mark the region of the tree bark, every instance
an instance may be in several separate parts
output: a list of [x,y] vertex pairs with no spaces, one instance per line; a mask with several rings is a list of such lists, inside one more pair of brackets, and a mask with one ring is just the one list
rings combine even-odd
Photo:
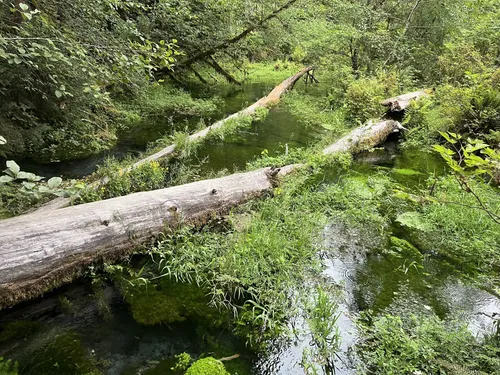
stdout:
[[348,152],[355,154],[368,150],[384,142],[390,134],[404,130],[404,127],[398,121],[390,120],[386,120],[375,123],[370,121],[365,125],[355,129],[351,132],[323,150],[324,155],[341,152]]
[[[153,191],[137,193],[121,197],[39,213],[34,213],[0,221],[0,309],[40,295],[56,287],[72,281],[81,275],[86,266],[98,260],[113,261],[129,253],[167,228],[174,228],[186,223],[203,223],[217,214],[225,213],[232,207],[270,192],[281,177],[297,169],[301,165],[289,165],[278,169],[265,168],[250,172]],[[358,152],[366,148],[375,147],[391,133],[401,128],[400,124],[394,121],[383,121],[376,124],[369,124],[352,132],[324,150],[325,154],[336,152]]]

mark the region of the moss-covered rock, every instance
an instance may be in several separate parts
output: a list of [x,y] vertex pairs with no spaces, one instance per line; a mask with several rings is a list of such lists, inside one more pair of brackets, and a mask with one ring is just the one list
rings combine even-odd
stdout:
[[222,362],[218,360],[211,357],[207,357],[197,361],[187,370],[186,375],[231,375],[226,370]]
[[392,251],[393,250],[401,254],[417,258],[422,258],[423,256],[421,252],[414,246],[409,242],[403,239],[401,239],[397,237],[391,236],[390,241]]

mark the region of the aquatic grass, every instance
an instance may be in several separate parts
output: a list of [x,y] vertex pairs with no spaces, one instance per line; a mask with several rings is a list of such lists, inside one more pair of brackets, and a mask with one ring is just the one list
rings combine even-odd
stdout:
[[339,330],[337,324],[340,314],[338,311],[338,304],[335,300],[339,296],[333,296],[328,293],[320,286],[318,286],[312,303],[306,303],[306,320],[309,327],[313,345],[304,351],[301,364],[307,374],[313,374],[317,372],[316,364],[320,365],[325,374],[334,374],[336,358],[340,349],[341,339]]
[[476,339],[462,322],[452,320],[447,322],[439,320],[435,315],[430,314],[424,315],[407,311],[399,316],[391,315],[387,313],[374,317],[367,313],[363,314],[357,322],[363,338],[355,349],[365,365],[358,369],[358,374],[389,375],[387,374],[416,373],[428,375],[440,373],[445,370],[452,374],[466,373],[475,374],[499,374],[500,364],[497,354],[499,352],[498,339],[488,338],[482,342]]
[[76,203],[83,203],[112,198],[142,191],[148,191],[162,188],[166,186],[168,172],[168,168],[161,165],[156,161],[145,163],[133,169],[129,169],[130,162],[129,158],[120,162],[115,159],[111,158],[105,160],[103,164],[98,167],[97,171],[93,174],[92,179],[99,181],[107,181],[97,186],[91,184],[87,185],[86,188],[79,193],[79,198]]
[[[420,211],[422,215],[422,220],[428,223],[433,228],[428,233],[415,232],[413,237],[417,245],[424,251],[437,252],[443,256],[453,259],[457,266],[463,268],[465,272],[484,273],[489,274],[500,270],[500,226],[493,221],[484,210],[478,207],[476,199],[469,193],[460,188],[459,184],[450,176],[438,180],[435,186],[434,196],[437,203],[424,205]],[[496,212],[500,209],[499,200],[499,190],[482,183],[476,183],[472,186],[484,203]]]

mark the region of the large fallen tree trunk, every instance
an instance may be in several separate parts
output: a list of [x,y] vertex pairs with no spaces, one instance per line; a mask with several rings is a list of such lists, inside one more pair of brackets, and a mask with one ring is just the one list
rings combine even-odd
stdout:
[[193,223],[204,222],[217,213],[221,213],[238,204],[260,196],[272,188],[276,177],[283,175],[294,169],[294,165],[279,169],[266,168],[251,172],[231,175],[220,179],[202,181],[180,186],[148,192],[137,193],[117,198],[75,206],[47,212],[43,216],[36,214],[30,214],[0,221],[0,308],[41,294],[57,285],[73,280],[81,271],[83,266],[101,258],[116,258],[131,250],[168,227],[175,227],[183,223]]
[[390,134],[404,130],[404,127],[398,121],[390,120],[387,120],[376,123],[370,121],[365,125],[355,129],[351,132],[323,150],[323,154],[329,154],[341,152],[349,152],[353,154],[368,150],[384,142]]
[[[225,212],[232,207],[269,192],[275,185],[279,176],[283,176],[300,167],[299,165],[290,165],[279,169],[266,168],[251,172],[232,175],[218,179],[201,181],[185,185],[147,192],[137,193],[117,198],[49,211],[42,214],[34,213],[0,221],[0,308],[10,306],[20,301],[38,296],[79,276],[86,265],[101,259],[114,260],[137,248],[146,241],[169,227],[176,227],[184,223],[203,223],[215,215]],[[325,153],[337,151],[358,151],[361,144],[365,147],[374,147],[385,140],[388,135],[401,127],[396,121],[384,121],[366,128],[360,133],[355,130],[351,135],[343,138],[327,149]]]
[[389,110],[393,112],[398,111],[402,111],[408,108],[412,101],[417,100],[428,95],[434,91],[431,89],[425,89],[414,92],[409,93],[395,97],[390,98],[383,101],[380,104],[389,108]]

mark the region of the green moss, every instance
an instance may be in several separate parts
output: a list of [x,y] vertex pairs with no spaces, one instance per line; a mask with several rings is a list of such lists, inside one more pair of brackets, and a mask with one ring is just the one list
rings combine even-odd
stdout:
[[397,237],[391,236],[390,241],[392,251],[393,250],[401,254],[413,257],[422,258],[423,256],[417,248],[407,241],[403,239],[401,239]]
[[13,362],[9,360],[4,360],[1,356],[0,358],[0,375],[18,375],[18,367],[17,363],[13,363]]
[[53,338],[47,338],[47,342],[29,354],[29,356],[19,358],[20,370],[22,374],[31,375],[45,375],[62,374],[81,375],[92,374],[99,375],[96,367],[96,363],[82,343],[78,334],[71,332],[67,332]]
[[146,287],[124,289],[125,300],[128,302],[134,318],[138,322],[145,325],[152,325],[160,323],[167,323],[182,322],[188,318],[195,317],[214,325],[221,325],[224,318],[217,309],[208,305],[210,301],[205,290],[194,285],[183,283],[173,283],[165,280],[155,285],[149,285]]
[[197,361],[187,370],[186,375],[230,375],[225,368],[222,362],[211,357],[207,357]]

